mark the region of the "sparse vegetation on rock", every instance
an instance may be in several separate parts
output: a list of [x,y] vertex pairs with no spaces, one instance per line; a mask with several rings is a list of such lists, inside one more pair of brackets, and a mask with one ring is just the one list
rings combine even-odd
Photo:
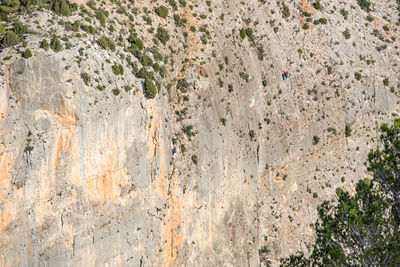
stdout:
[[32,57],[32,52],[28,49],[26,49],[23,53],[23,57],[27,59],[31,57]]

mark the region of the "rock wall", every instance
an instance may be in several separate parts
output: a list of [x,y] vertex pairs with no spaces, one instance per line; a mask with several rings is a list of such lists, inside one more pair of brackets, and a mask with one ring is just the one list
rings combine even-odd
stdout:
[[[171,40],[169,55],[175,63],[164,84],[185,78],[189,82],[185,96],[173,86],[170,94],[165,84],[155,100],[146,99],[143,93],[142,81],[129,71],[117,77],[103,60],[119,61],[118,56],[102,50],[89,39],[77,42],[71,49],[56,53],[33,47],[34,58],[24,59],[11,49],[1,51],[0,89],[0,266],[257,266],[264,261],[259,249],[265,245],[270,251],[268,257],[275,266],[279,258],[301,249],[307,252],[306,244],[312,241],[317,204],[333,196],[338,186],[351,190],[355,181],[367,175],[364,164],[367,152],[376,146],[376,124],[387,121],[398,111],[398,41],[387,42],[386,50],[378,51],[376,47],[386,42],[375,37],[370,27],[381,28],[384,14],[395,15],[389,4],[376,3],[373,24],[365,25],[366,13],[353,1],[349,20],[344,21],[335,6],[345,5],[336,1],[325,3],[323,11],[315,11],[309,1],[296,1],[290,4],[293,20],[283,20],[279,3],[213,1],[214,14],[209,17],[209,27],[213,34],[213,42],[204,48],[198,35],[190,31],[185,51],[178,38]],[[238,37],[240,28],[252,26],[264,48],[264,60],[258,60],[259,53],[250,40]],[[330,25],[311,25],[308,31],[301,28],[304,23],[303,11],[311,12],[316,17],[325,16]],[[83,83],[81,73],[88,73],[107,84],[105,91]],[[187,19],[187,28],[201,25],[188,3],[181,12]],[[290,79],[282,81],[282,70],[290,70]],[[86,53],[78,63],[75,59],[83,46]],[[398,37],[398,26],[390,22],[393,36]],[[345,39],[342,33],[347,28],[351,28],[351,39]],[[207,11],[205,3],[198,7],[198,12]],[[362,80],[355,79],[355,72],[362,72]],[[133,91],[123,91],[125,85],[132,85]],[[391,83],[386,87],[382,81],[387,76]],[[345,132],[346,125],[352,129],[351,137]],[[151,4],[137,1],[140,8]],[[333,66],[333,73],[327,73],[327,66]],[[174,26],[170,24],[168,29],[173,32]],[[3,60],[11,54],[12,60]]]

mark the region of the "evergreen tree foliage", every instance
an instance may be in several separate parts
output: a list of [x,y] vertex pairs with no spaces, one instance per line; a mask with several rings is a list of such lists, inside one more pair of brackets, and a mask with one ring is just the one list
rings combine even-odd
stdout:
[[25,26],[21,21],[17,21],[14,23],[13,32],[16,33],[20,38],[21,40],[26,32],[27,34],[28,29],[27,26]]
[[46,49],[46,51],[49,47],[49,44],[47,40],[45,39],[43,39],[41,43],[40,47]]
[[53,51],[58,52],[62,50],[62,48],[60,40],[55,36],[53,36],[53,38],[51,40],[50,46]]
[[396,119],[391,127],[386,124],[381,125],[380,129],[382,133],[380,139],[383,145],[378,149],[369,153],[368,158],[369,164],[368,169],[373,175],[374,179],[380,186],[380,188],[387,197],[392,205],[391,209],[396,219],[397,224],[396,226],[399,231],[400,223],[400,119]]
[[382,145],[368,154],[368,168],[374,179],[365,179],[358,182],[356,186],[356,191],[353,196],[337,188],[337,202],[325,201],[318,209],[319,218],[315,225],[316,235],[316,240],[309,258],[300,252],[281,260],[281,266],[400,266],[400,233],[399,229],[400,221],[400,119],[396,119],[391,127],[384,123],[381,127],[382,134],[380,138]]
[[21,40],[19,36],[15,33],[12,31],[7,31],[3,37],[2,42],[3,45],[8,46],[13,46],[18,44]]
[[167,30],[161,27],[160,26],[157,30],[157,32],[156,36],[161,42],[162,43],[165,45],[168,41],[170,38],[170,37]]
[[2,0],[0,3],[0,10],[6,13],[12,13],[18,11],[18,10],[20,7],[20,2],[17,0]]
[[53,9],[58,15],[69,16],[73,13],[72,12],[71,6],[68,0],[54,0],[53,3],[52,9],[53,7]]
[[1,23],[0,24],[0,34],[1,34],[5,33],[5,29],[6,30],[4,25]]
[[145,92],[147,97],[151,99],[152,99],[156,96],[157,92],[157,88],[156,87],[152,81],[152,80],[146,78],[145,81]]
[[168,8],[162,5],[155,9],[155,11],[157,14],[159,16],[163,18],[166,18],[168,15]]

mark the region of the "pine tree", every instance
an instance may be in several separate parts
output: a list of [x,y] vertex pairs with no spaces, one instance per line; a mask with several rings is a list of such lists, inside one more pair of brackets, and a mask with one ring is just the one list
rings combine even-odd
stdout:
[[20,38],[17,34],[12,31],[7,31],[4,36],[2,41],[3,45],[10,46],[12,46],[16,45],[20,42]]
[[338,188],[337,193],[338,199],[335,206],[330,202],[326,201],[318,207],[319,218],[315,225],[316,229],[316,240],[312,247],[311,255],[307,258],[301,252],[281,260],[281,266],[400,266],[400,233],[399,229],[400,219],[400,119],[397,119],[391,127],[384,123],[381,127],[382,134],[380,138],[382,146],[369,153],[368,157],[369,163],[368,169],[373,176],[372,180],[367,179],[357,182],[356,193],[352,196],[348,193]]

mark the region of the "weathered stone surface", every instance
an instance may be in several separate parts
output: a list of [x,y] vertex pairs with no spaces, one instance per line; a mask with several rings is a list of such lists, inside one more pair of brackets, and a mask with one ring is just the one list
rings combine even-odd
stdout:
[[[367,152],[376,145],[376,124],[391,120],[392,113],[398,113],[399,55],[398,42],[389,38],[399,38],[394,3],[374,3],[373,22],[366,25],[366,13],[352,0],[350,4],[331,1],[320,11],[315,10],[309,1],[295,1],[288,4],[291,14],[288,20],[282,18],[281,5],[274,1],[263,4],[259,1],[212,1],[212,14],[204,2],[190,10],[191,1],[178,12],[188,20],[184,29],[175,26],[172,17],[165,21],[151,12],[155,30],[158,24],[168,29],[172,37],[167,46],[159,46],[162,54],[169,57],[167,78],[160,78],[161,90],[154,100],[145,99],[142,87],[143,80],[136,78],[132,66],[114,52],[100,49],[91,36],[71,39],[72,48],[58,53],[38,48],[41,36],[30,35],[27,40],[34,56],[25,60],[10,47],[1,51],[0,86],[0,266],[260,266],[259,248],[267,245],[273,265],[280,258],[300,249],[307,251],[306,244],[312,241],[313,229],[310,225],[316,218],[316,205],[332,197],[338,186],[351,190],[355,181],[367,175],[364,164]],[[239,29],[253,28],[256,44],[264,48],[264,60],[258,60],[257,47],[248,39],[240,40]],[[153,36],[139,14],[135,19],[140,27],[136,28],[147,47],[151,47]],[[311,25],[309,30],[302,29],[305,19],[303,11],[311,12],[313,19],[327,17],[328,25]],[[44,28],[51,13],[38,13],[21,18],[33,28],[36,18]],[[201,42],[201,31],[191,32],[190,26],[199,27],[206,24],[212,36],[206,45]],[[184,77],[188,83],[187,94],[174,87],[168,93],[167,84],[175,84]],[[124,65],[124,75],[113,75],[112,66],[116,62]],[[154,9],[153,3],[137,1],[139,13],[145,8]],[[193,125],[194,136],[188,136],[182,129]],[[86,85],[81,77],[82,73],[90,74],[92,80]],[[285,69],[291,73],[290,79],[282,81],[281,74]],[[338,12],[342,7],[350,12],[347,20]],[[372,33],[376,28],[384,35],[383,42]],[[347,27],[351,33],[350,39],[345,39],[342,33]],[[345,125],[351,126],[352,136],[345,136]],[[116,50],[126,57],[129,53],[118,45]],[[390,25],[390,33],[380,30],[386,24]],[[187,42],[183,40],[182,31],[188,31]],[[375,48],[384,44],[388,47],[380,52]],[[355,72],[361,72],[362,80],[355,79]],[[208,15],[207,21],[197,17],[203,13]],[[116,11],[111,17],[124,20]],[[121,26],[116,23],[115,40]],[[387,87],[382,82],[387,76],[390,82]],[[97,90],[97,84],[105,85],[105,90]],[[327,73],[327,66],[332,66],[332,74]],[[126,85],[133,88],[129,91],[123,90]],[[247,82],[241,72],[249,75]],[[72,22],[80,16],[68,18]],[[320,137],[317,145],[313,137]]]

